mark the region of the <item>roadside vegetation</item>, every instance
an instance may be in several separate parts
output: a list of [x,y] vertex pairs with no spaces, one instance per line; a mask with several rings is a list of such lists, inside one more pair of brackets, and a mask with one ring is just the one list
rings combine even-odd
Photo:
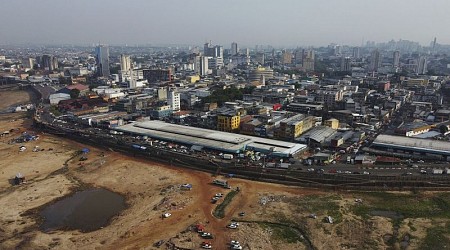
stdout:
[[213,213],[214,216],[221,219],[225,217],[225,211],[226,207],[230,204],[232,200],[238,193],[238,191],[232,190],[226,195],[223,202],[216,207]]

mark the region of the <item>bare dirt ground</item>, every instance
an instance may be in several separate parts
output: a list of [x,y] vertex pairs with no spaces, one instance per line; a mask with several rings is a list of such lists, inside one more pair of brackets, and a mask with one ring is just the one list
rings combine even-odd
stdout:
[[17,90],[11,90],[7,91],[0,91],[0,101],[1,99],[0,106],[0,110],[3,110],[13,105],[17,105],[22,104],[29,103],[30,99],[32,98],[32,94],[29,92]]
[[[241,189],[226,209],[225,218],[217,219],[211,213],[217,205],[210,202],[215,193],[226,193],[230,191],[211,184],[213,179],[226,177],[214,177],[209,174],[143,160],[106,150],[91,147],[47,134],[34,132],[28,119],[22,114],[0,115],[0,131],[12,131],[9,135],[0,138],[0,234],[0,249],[158,249],[152,245],[160,239],[186,249],[199,249],[203,240],[191,229],[192,225],[201,224],[216,237],[210,241],[215,249],[229,249],[229,240],[239,240],[244,249],[307,249],[304,236],[308,238],[315,249],[403,249],[399,244],[390,246],[386,239],[394,232],[392,220],[382,217],[361,218],[352,212],[356,198],[350,193],[339,193],[234,179],[228,180],[232,187],[237,187]],[[126,198],[127,208],[111,220],[110,225],[92,232],[66,231],[59,230],[45,233],[40,230],[39,208],[85,187],[102,187],[121,194]],[[428,228],[432,227],[432,220],[418,218],[404,220],[398,229],[398,237],[410,236],[408,249],[419,249]],[[40,139],[31,142],[10,144],[11,139],[18,137],[25,131],[38,134]],[[28,182],[14,187],[8,181],[18,173],[22,173]],[[79,161],[79,157],[71,158],[75,152],[85,147],[90,149],[86,161]],[[179,185],[184,183],[193,183],[193,190],[183,192]],[[231,220],[239,220],[239,229],[226,229]],[[323,221],[326,215],[333,215],[336,221],[333,225]],[[173,215],[162,220],[161,214],[169,211]],[[317,219],[308,218],[311,213],[316,213]],[[19,152],[20,145],[27,147],[25,151]],[[300,231],[283,225],[295,225]],[[239,216],[239,212],[246,212],[244,217]],[[170,249],[168,244],[159,249]],[[37,145],[40,151],[32,152]],[[67,161],[67,168],[62,168]]]

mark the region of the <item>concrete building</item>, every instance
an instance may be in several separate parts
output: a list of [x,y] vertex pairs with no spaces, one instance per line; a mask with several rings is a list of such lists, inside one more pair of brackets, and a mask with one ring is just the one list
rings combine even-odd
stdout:
[[251,71],[250,71],[248,79],[250,80],[248,81],[257,81],[261,80],[262,76],[264,76],[264,79],[267,80],[273,78],[274,74],[274,73],[273,69],[261,67],[259,67],[255,69]]
[[58,67],[58,62],[57,58],[51,55],[43,55],[40,59],[40,68],[46,70],[52,71],[57,69]]
[[223,112],[225,113],[218,114],[217,117],[217,130],[227,132],[235,132],[239,130],[240,122],[240,116],[238,113],[234,112]]
[[129,55],[124,55],[123,53],[120,57],[120,65],[121,71],[130,71],[132,69],[132,65],[131,58]]
[[160,82],[168,82],[172,81],[172,69],[170,68],[166,68],[168,69],[144,69],[143,72],[143,76],[149,83]]
[[345,71],[347,72],[351,71],[351,58],[349,57],[341,57],[341,65],[340,69],[341,71]]
[[238,44],[235,42],[234,41],[231,45],[231,55],[233,56],[237,55],[239,51],[238,48]]
[[329,119],[325,121],[324,122],[324,126],[330,127],[330,128],[334,129],[338,129],[339,127],[339,120],[335,119],[331,118],[333,119]]
[[176,112],[180,110],[180,93],[175,92],[175,90],[170,90],[167,94],[167,102],[171,109],[175,112]]
[[283,50],[282,55],[282,63],[285,64],[291,64],[292,62],[292,53],[286,50]]
[[159,87],[157,90],[157,94],[158,100],[162,101],[167,100],[168,94],[167,87]]
[[314,119],[312,116],[304,117],[306,116],[302,114],[298,114],[296,115],[281,121],[280,124],[279,128],[277,128],[274,132],[274,136],[277,138],[287,140],[291,140],[291,141],[298,137],[305,132],[312,128],[314,123]]
[[354,47],[352,50],[352,57],[355,59],[360,59],[360,47]]
[[381,55],[377,48],[376,50],[372,51],[371,55],[371,59],[369,67],[369,71],[372,72],[377,72],[379,67],[381,66]]
[[399,68],[400,66],[400,51],[394,51],[393,54],[393,67],[395,68]]
[[203,56],[201,58],[200,56],[199,70],[199,74],[202,76],[208,75],[209,73],[209,57]]
[[417,64],[416,74],[426,74],[427,72],[427,57],[425,56],[420,56],[418,60],[418,66]]

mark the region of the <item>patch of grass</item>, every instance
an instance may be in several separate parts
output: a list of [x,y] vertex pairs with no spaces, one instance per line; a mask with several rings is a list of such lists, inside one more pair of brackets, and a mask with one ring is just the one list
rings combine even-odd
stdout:
[[364,199],[363,204],[357,204],[353,207],[353,211],[355,214],[365,218],[369,217],[371,211],[376,210],[391,211],[399,213],[406,217],[413,218],[431,218],[429,217],[448,218],[450,215],[450,193],[439,194],[432,197],[423,195],[386,193],[382,192],[376,192],[374,193],[363,193],[358,196]]
[[295,229],[288,226],[279,225],[275,224],[261,223],[261,224],[264,228],[269,229],[272,231],[272,236],[271,234],[272,239],[288,243],[293,243],[300,242],[303,240],[300,236],[299,232]]
[[338,223],[342,222],[342,218],[343,218],[338,202],[342,198],[336,195],[322,196],[318,196],[312,195],[299,199],[297,199],[293,202],[297,207],[298,212],[302,212],[306,211],[309,213],[314,213],[320,216],[330,216],[334,219],[334,223]]
[[238,191],[232,190],[226,195],[223,202],[216,207],[213,213],[213,215],[217,218],[224,218],[225,216],[225,209],[231,202],[234,197],[234,196],[238,194]]
[[450,249],[450,238],[448,237],[450,233],[450,223],[447,223],[446,227],[440,226],[432,227],[427,230],[427,234],[425,238],[420,247],[420,249]]

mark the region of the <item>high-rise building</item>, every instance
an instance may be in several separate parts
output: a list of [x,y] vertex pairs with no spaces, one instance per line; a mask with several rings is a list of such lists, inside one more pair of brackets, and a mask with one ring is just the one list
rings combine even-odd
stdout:
[[352,53],[352,57],[356,59],[359,59],[360,57],[360,47],[353,47]]
[[381,56],[379,51],[377,50],[379,49],[375,49],[371,54],[371,61],[369,67],[369,71],[374,72],[378,71],[378,69],[381,65]]
[[335,45],[334,50],[334,55],[337,56],[338,56],[342,55],[342,46],[339,45]]
[[418,60],[418,63],[416,73],[419,74],[426,74],[427,72],[427,57],[425,56],[420,56]]
[[255,59],[255,60],[258,64],[263,65],[265,64],[265,53],[263,52],[258,52],[257,54],[256,52]]
[[285,64],[291,64],[292,62],[292,53],[286,50],[283,50],[282,55],[282,63]]
[[171,108],[175,112],[180,110],[180,93],[175,92],[175,90],[171,88],[167,94],[167,102],[168,104]]
[[394,68],[398,68],[400,65],[400,51],[394,51],[393,54],[393,66]]
[[57,58],[51,55],[43,55],[40,59],[40,66],[42,69],[52,71],[58,68],[58,62]]
[[315,54],[314,50],[304,50],[303,53],[302,67],[304,71],[314,71],[315,67]]
[[200,66],[199,64],[200,68],[199,71],[200,75],[204,76],[208,74],[209,69],[208,65],[209,61],[209,58],[206,56],[201,56],[200,59]]
[[231,55],[233,56],[237,55],[239,51],[238,50],[238,44],[235,42],[234,41],[231,45]]
[[350,57],[341,57],[341,65],[340,70],[343,71],[347,71],[345,72],[351,71],[351,61]]
[[125,55],[123,53],[120,57],[120,63],[121,71],[124,72],[130,71],[132,69],[132,65],[131,58],[129,55]]
[[105,45],[98,45],[95,50],[96,56],[97,70],[97,74],[100,76],[105,77],[109,77],[110,73],[109,62],[109,47]]

